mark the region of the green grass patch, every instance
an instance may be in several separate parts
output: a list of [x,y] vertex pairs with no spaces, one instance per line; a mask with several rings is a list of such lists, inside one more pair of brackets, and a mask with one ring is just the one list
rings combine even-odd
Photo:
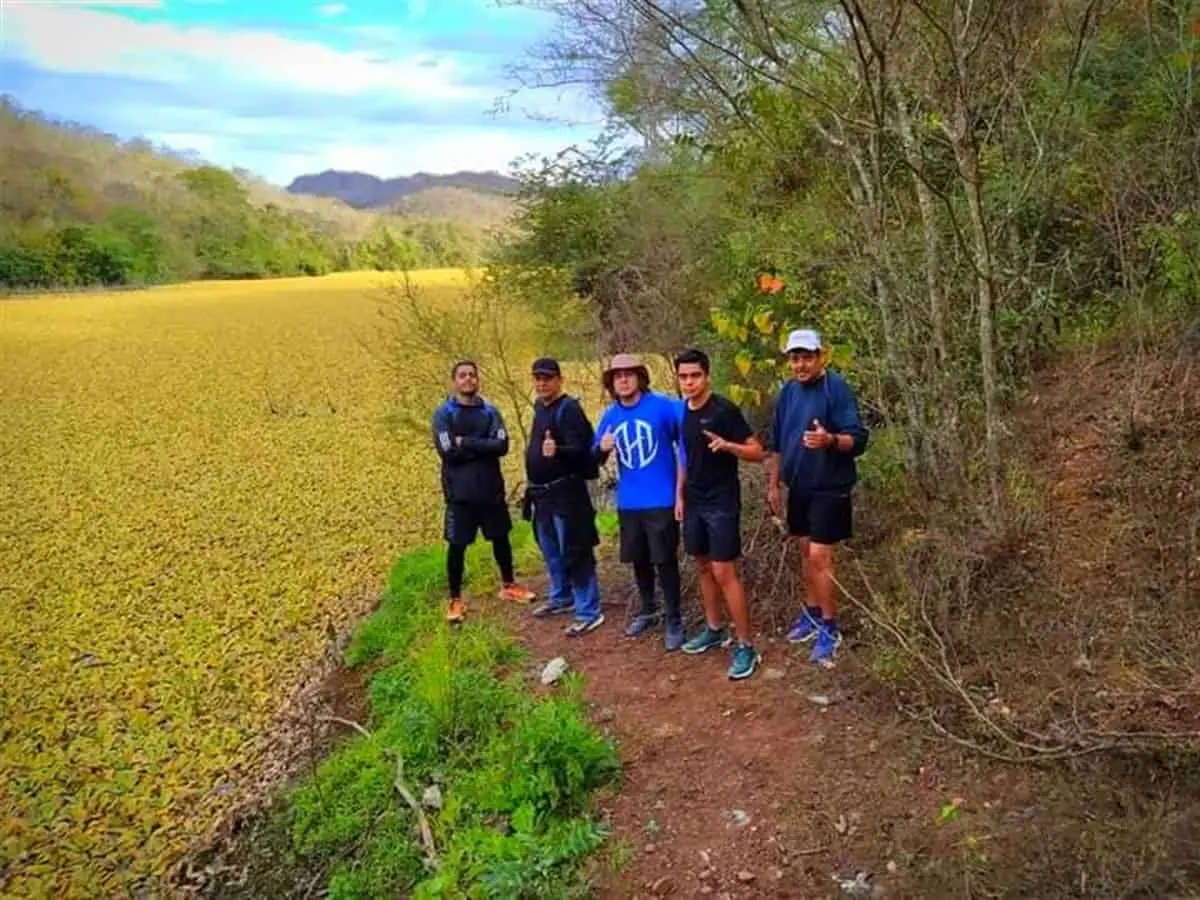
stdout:
[[[581,863],[607,836],[589,813],[591,791],[612,782],[620,772],[614,744],[593,730],[586,716],[579,678],[565,678],[556,694],[537,696],[529,689],[522,648],[497,624],[477,615],[452,631],[444,621],[444,550],[429,549],[406,554],[394,565],[381,609],[359,628],[347,652],[348,665],[371,665],[369,735],[349,739],[288,796],[286,814],[292,852],[306,862],[327,862],[329,897],[508,898],[572,897],[582,894]],[[403,759],[403,780],[419,801],[427,786],[438,785],[443,806],[426,810],[441,864],[427,867],[416,816],[395,789],[398,761]],[[477,592],[495,583],[489,545],[479,541],[467,557]],[[514,549],[523,572],[541,563],[527,523],[520,523],[513,533]],[[614,522],[602,519],[602,532],[611,532]]]

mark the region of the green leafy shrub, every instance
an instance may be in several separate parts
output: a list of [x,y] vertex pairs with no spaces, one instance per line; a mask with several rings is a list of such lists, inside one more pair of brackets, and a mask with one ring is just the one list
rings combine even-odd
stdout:
[[[620,768],[612,742],[593,731],[587,719],[578,679],[566,679],[561,693],[543,698],[528,691],[522,672],[512,670],[524,658],[521,648],[497,624],[473,619],[453,631],[445,624],[440,593],[444,556],[424,550],[403,557],[392,570],[388,593],[379,611],[360,628],[347,655],[353,664],[376,663],[369,685],[370,735],[349,740],[290,795],[288,813],[293,851],[303,859],[326,859],[330,864],[329,895],[338,899],[409,895],[419,898],[569,897],[578,895],[578,863],[603,842],[606,832],[589,818],[589,796],[616,777]],[[442,807],[426,811],[440,862],[428,868],[416,817],[395,786],[399,771],[406,787],[419,800],[428,786],[438,785]],[[514,534],[519,557],[531,544],[527,527]],[[485,544],[471,549],[480,570],[488,573]]]

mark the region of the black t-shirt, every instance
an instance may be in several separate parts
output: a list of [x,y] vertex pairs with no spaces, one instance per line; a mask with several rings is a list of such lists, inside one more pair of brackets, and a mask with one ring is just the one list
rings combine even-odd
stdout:
[[738,458],[729,452],[715,453],[708,448],[709,439],[702,432],[709,431],[729,441],[743,443],[753,436],[754,432],[741,411],[732,401],[713,393],[699,410],[685,406],[683,434],[687,463],[685,490],[687,500],[708,505],[740,502],[740,484],[738,476]]

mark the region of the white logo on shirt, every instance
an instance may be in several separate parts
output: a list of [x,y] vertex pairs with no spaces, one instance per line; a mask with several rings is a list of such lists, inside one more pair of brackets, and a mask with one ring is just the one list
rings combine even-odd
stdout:
[[[627,469],[641,469],[651,464],[657,455],[659,448],[650,423],[640,419],[623,421],[613,432],[615,446],[621,465]],[[630,431],[631,424],[633,433],[631,438]]]

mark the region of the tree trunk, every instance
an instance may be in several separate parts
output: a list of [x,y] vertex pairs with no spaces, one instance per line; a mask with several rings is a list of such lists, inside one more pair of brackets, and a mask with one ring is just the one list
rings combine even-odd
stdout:
[[939,412],[937,432],[944,436],[944,445],[934,449],[942,451],[942,461],[961,465],[957,439],[958,405],[950,371],[940,239],[937,224],[936,208],[932,192],[925,180],[924,158],[917,141],[907,103],[899,91],[894,91],[894,103],[902,149],[913,172],[914,187],[923,228],[923,257],[931,333],[930,345],[934,355],[926,372],[933,383]]
[[1001,452],[1001,418],[994,318],[995,312],[994,267],[983,204],[978,149],[970,129],[970,117],[964,94],[966,86],[961,80],[957,90],[954,129],[949,133],[960,177],[963,182],[967,198],[971,239],[971,250],[976,285],[979,345],[985,421],[985,459],[990,492],[993,524],[999,524],[1002,515],[1004,470]]
[[922,437],[925,431],[925,421],[918,393],[919,387],[902,347],[909,342],[902,341],[895,299],[892,289],[895,268],[888,250],[884,193],[877,135],[865,140],[871,159],[869,164],[864,164],[861,151],[845,142],[843,148],[851,159],[853,170],[851,188],[867,238],[865,254],[874,266],[871,278],[880,315],[884,342],[884,354],[890,375],[900,390],[908,420],[903,430],[908,470],[913,476],[923,480],[928,473]]

